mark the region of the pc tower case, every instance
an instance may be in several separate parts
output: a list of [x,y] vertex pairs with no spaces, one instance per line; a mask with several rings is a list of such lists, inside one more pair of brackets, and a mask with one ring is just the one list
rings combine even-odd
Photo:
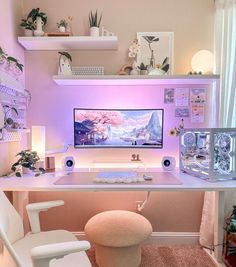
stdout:
[[180,169],[185,172],[192,175],[211,181],[216,181],[236,178],[236,128],[209,128],[207,129],[185,129],[181,131],[180,136]]

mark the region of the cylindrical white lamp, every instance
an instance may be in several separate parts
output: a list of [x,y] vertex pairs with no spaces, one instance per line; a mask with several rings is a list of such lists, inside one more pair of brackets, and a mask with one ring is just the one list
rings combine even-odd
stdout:
[[32,151],[36,151],[40,159],[40,161],[45,161],[45,155],[46,145],[45,126],[32,126]]
[[214,57],[213,59],[213,54],[211,51],[205,50],[201,50],[194,54],[191,61],[191,66],[193,70],[194,71],[198,73],[199,72],[201,72],[203,74],[212,73],[213,67],[213,63]]

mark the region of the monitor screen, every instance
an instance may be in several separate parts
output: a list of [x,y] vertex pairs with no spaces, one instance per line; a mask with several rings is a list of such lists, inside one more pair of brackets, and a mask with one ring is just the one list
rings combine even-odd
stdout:
[[74,144],[75,148],[97,148],[95,147],[104,148],[114,147],[125,148],[162,148],[163,144],[163,119],[164,109],[88,109],[74,108]]

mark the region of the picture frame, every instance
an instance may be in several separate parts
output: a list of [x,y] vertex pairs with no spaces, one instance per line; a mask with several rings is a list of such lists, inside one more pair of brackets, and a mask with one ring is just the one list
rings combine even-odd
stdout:
[[[173,32],[137,32],[137,38],[140,45],[140,51],[137,56],[137,62],[139,66],[142,62],[146,65],[150,66],[151,61],[153,56],[155,61],[151,63],[155,66],[157,65],[161,66],[166,57],[168,60],[169,68],[166,72],[166,74],[170,74],[169,75],[173,73],[173,64],[174,34]],[[153,54],[152,52],[151,50],[153,50]]]

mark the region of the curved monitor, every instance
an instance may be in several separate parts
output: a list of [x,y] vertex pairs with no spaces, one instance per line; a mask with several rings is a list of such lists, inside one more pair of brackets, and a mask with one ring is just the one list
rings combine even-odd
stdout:
[[163,121],[164,109],[88,109],[74,108],[74,148],[109,148],[113,147],[124,148],[163,148]]

